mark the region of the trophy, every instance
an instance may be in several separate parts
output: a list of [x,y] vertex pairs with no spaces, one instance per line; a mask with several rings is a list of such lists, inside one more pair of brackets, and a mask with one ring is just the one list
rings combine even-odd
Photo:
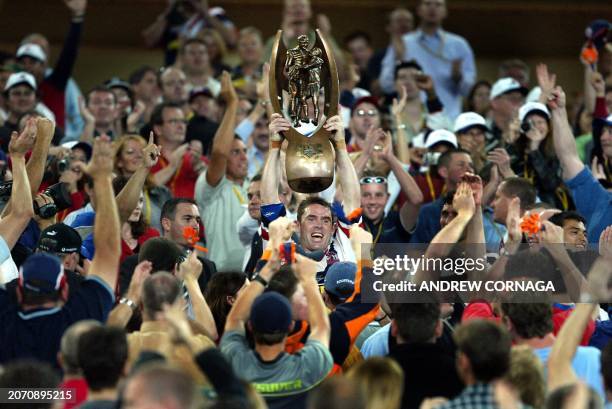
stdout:
[[312,45],[306,35],[298,36],[297,46],[288,50],[282,40],[282,29],[277,32],[271,56],[269,80],[271,103],[274,112],[283,115],[291,121],[292,127],[282,135],[288,142],[286,153],[286,171],[288,183],[292,190],[302,193],[314,193],[323,191],[333,183],[335,162],[333,146],[330,141],[331,134],[322,127],[324,120],[338,114],[339,86],[337,70],[331,47],[317,28],[315,41]]

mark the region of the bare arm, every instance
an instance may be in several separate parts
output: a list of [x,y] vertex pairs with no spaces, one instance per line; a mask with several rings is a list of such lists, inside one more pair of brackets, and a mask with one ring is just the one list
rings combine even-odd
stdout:
[[234,136],[235,121],[238,104],[238,98],[235,90],[231,82],[229,73],[223,72],[221,81],[222,85],[221,94],[227,105],[223,118],[214,138],[213,142],[211,158],[208,169],[206,173],[206,180],[209,186],[217,186],[225,174],[226,170],[227,160],[230,154],[231,147]]
[[115,288],[117,277],[120,253],[120,227],[118,210],[112,187],[113,152],[109,138],[104,136],[96,139],[94,144],[93,155],[86,171],[94,180],[94,192],[96,207],[96,211],[93,236],[96,251],[89,270],[89,276],[94,275],[105,281],[111,288]]
[[262,174],[261,189],[261,199],[263,204],[273,204],[279,202],[278,193],[279,185],[281,181],[281,175],[284,171],[280,166],[280,146],[282,139],[280,132],[287,131],[291,126],[289,121],[281,115],[276,113],[271,115],[269,128],[270,136],[270,145],[269,150],[263,170]]
[[408,199],[402,206],[400,210],[400,220],[404,229],[409,232],[414,228],[417,220],[419,207],[423,200],[423,195],[420,189],[412,177],[404,169],[402,164],[394,154],[390,138],[388,144],[383,152],[383,157],[390,166],[391,170],[396,177],[402,190]]
[[565,94],[560,87],[556,87],[552,93],[552,100],[548,102],[551,109],[554,146],[557,157],[560,161],[563,172],[564,179],[572,179],[584,169],[584,165],[580,159],[578,154],[576,145],[568,120],[567,113],[565,107]]
[[317,267],[317,263],[313,260],[298,254],[296,255],[297,261],[295,264],[295,270],[304,291],[308,307],[308,320],[311,329],[309,339],[318,341],[327,347],[329,347],[331,328],[327,311],[322,298],[316,279]]
[[547,363],[548,369],[547,389],[551,392],[561,386],[576,382],[578,378],[572,366],[572,361],[580,342],[585,329],[596,306],[596,304],[579,303],[562,327],[554,343]]
[[[151,274],[152,268],[152,263],[145,260],[138,264],[134,270],[126,296],[126,298],[132,302],[136,306],[140,305],[143,284],[145,279]],[[109,314],[106,324],[112,326],[123,328],[129,323],[134,311],[132,307],[125,303],[118,303]]]
[[36,128],[34,120],[30,119],[27,124],[21,135],[13,132],[9,146],[9,152],[13,167],[12,171],[13,175],[13,182],[11,196],[11,200],[13,204],[13,208],[11,212],[0,220],[0,234],[6,243],[9,249],[12,249],[30,220],[34,215],[32,203],[32,196],[26,171],[25,154],[31,149],[36,137]]
[[338,172],[338,178],[344,197],[344,201],[343,205],[346,212],[350,212],[360,207],[360,189],[359,180],[353,164],[346,149],[344,126],[340,116],[336,115],[328,119],[324,125],[325,130],[332,132],[336,155],[336,161]]

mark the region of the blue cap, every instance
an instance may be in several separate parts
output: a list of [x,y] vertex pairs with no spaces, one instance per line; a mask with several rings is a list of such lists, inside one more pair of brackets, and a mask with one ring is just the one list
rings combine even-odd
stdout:
[[292,313],[291,306],[286,298],[277,292],[271,291],[258,296],[253,303],[251,308],[250,321],[254,332],[266,334],[288,332],[292,321]]
[[337,262],[330,266],[326,274],[324,282],[324,288],[328,293],[333,295],[342,301],[343,301],[350,297],[354,291],[356,271],[357,267],[355,263],[349,262]]
[[64,279],[64,270],[63,265],[59,258],[54,255],[47,253],[35,253],[27,258],[20,268],[19,273],[19,285],[28,290],[40,293],[52,293],[61,289]]

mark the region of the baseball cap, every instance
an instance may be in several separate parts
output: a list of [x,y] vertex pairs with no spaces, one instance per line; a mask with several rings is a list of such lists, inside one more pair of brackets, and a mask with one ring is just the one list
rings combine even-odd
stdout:
[[351,112],[351,114],[356,110],[358,106],[364,103],[369,103],[375,106],[376,110],[380,112],[380,111],[377,98],[376,98],[372,96],[365,96],[356,100],[352,107]]
[[545,115],[547,119],[550,119],[550,113],[547,107],[543,104],[539,102],[528,102],[520,107],[518,113],[520,122],[523,122],[526,116],[534,112],[539,112]]
[[266,334],[288,332],[292,319],[292,312],[291,307],[287,299],[277,292],[271,291],[258,296],[251,307],[250,320],[253,330],[257,332]]
[[37,90],[36,82],[35,78],[30,74],[26,72],[21,72],[17,73],[11,74],[9,78],[6,83],[4,91],[7,91],[16,86],[21,84],[25,84],[29,86],[34,90]]
[[451,144],[454,148],[458,148],[457,138],[456,138],[455,134],[447,130],[443,129],[437,129],[439,130],[432,131],[427,137],[425,141],[425,147],[429,149],[430,148],[439,143],[445,142]]
[[611,114],[606,118],[605,118],[604,122],[604,126],[612,126],[612,114]]
[[324,282],[324,288],[328,293],[333,295],[342,301],[344,301],[349,297],[350,297],[354,290],[354,284],[357,267],[355,263],[351,262],[335,262],[327,271]]
[[82,239],[77,231],[71,227],[63,223],[58,223],[53,225],[52,225],[43,230],[38,241],[37,246],[38,250],[50,253],[63,254],[75,253],[80,251],[82,243]]
[[528,89],[522,86],[518,81],[513,78],[509,77],[503,77],[505,78],[498,79],[493,85],[491,89],[490,96],[491,100],[496,98],[502,95],[510,92],[517,91],[521,92],[523,95],[527,95]]
[[189,102],[191,103],[193,99],[194,99],[198,96],[202,95],[210,98],[214,98],[214,97],[211,91],[206,87],[196,87],[191,90],[189,94]]
[[58,257],[54,255],[46,253],[35,253],[27,258],[20,268],[19,273],[19,284],[22,288],[39,293],[52,293],[61,289],[64,279],[64,270],[63,265]]
[[463,133],[474,127],[482,128],[485,133],[488,129],[485,118],[477,113],[473,112],[466,112],[461,114],[456,118],[454,126],[454,133]]
[[38,60],[42,62],[46,62],[47,58],[45,53],[42,48],[38,44],[30,43],[26,43],[19,47],[16,54],[16,58],[18,59],[22,57],[27,56]]
[[129,83],[123,80],[122,80],[118,77],[112,77],[111,79],[107,80],[104,84],[108,89],[117,88],[121,88],[127,91],[127,92],[131,92],[131,87]]
[[80,141],[71,141],[62,144],[62,147],[65,147],[72,150],[79,149],[83,150],[85,154],[88,161],[91,159],[92,155],[92,147],[89,143]]

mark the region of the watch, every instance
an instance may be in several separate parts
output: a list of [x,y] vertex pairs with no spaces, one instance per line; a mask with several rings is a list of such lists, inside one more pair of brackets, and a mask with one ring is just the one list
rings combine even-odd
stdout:
[[258,274],[257,274],[253,277],[252,281],[257,282],[258,282],[263,285],[264,288],[268,286],[268,281],[266,280]]
[[135,302],[125,297],[124,297],[119,300],[119,304],[124,304],[128,306],[134,311],[136,310],[137,306]]

